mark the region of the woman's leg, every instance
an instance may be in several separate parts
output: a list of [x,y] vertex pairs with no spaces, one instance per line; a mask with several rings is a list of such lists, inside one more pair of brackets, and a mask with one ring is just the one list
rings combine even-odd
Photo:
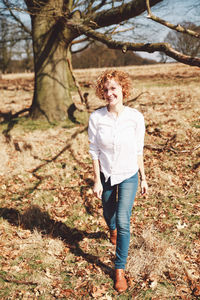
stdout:
[[120,183],[118,186],[118,199],[116,211],[116,215],[117,237],[116,257],[115,264],[115,269],[125,269],[126,260],[127,260],[129,246],[130,240],[130,219],[133,205],[138,185],[138,173],[136,173],[136,174]]
[[116,191],[117,187],[115,186],[111,186],[109,178],[107,182],[105,182],[105,178],[102,172],[101,175],[101,180],[103,188],[102,198],[103,212],[104,217],[107,224],[110,230],[115,230],[116,228]]

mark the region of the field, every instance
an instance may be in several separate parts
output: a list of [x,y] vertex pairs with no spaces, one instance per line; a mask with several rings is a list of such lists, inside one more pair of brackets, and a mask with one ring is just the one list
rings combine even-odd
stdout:
[[[129,73],[133,82],[133,91],[128,104],[142,112],[145,118],[146,126],[145,147],[144,151],[146,175],[148,179],[149,189],[148,197],[143,198],[138,191],[133,210],[131,222],[131,242],[126,274],[129,284],[128,291],[119,296],[113,288],[113,270],[115,250],[108,240],[108,230],[102,215],[101,201],[94,197],[92,191],[93,180],[91,159],[88,153],[87,125],[89,113],[76,111],[76,117],[79,123],[66,122],[52,125],[39,121],[33,121],[27,118],[25,113],[22,117],[5,121],[2,116],[0,127],[1,166],[0,171],[0,235],[0,299],[99,299],[103,300],[120,299],[186,299],[200,299],[200,104],[200,69],[180,64],[165,64],[161,65],[137,66],[121,68]],[[1,95],[0,112],[13,114],[30,106],[33,93],[33,74],[6,74],[0,80],[0,91]],[[94,95],[93,84],[101,69],[75,70],[75,75],[79,82],[83,92],[89,93],[88,100],[91,111],[102,104]],[[81,103],[78,95],[74,90],[73,97],[78,108],[85,109]]]

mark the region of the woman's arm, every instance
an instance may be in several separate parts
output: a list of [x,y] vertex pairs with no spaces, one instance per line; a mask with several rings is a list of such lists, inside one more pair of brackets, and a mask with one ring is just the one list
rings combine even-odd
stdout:
[[88,132],[89,140],[90,144],[89,148],[89,153],[91,154],[93,161],[93,166],[94,180],[94,184],[93,191],[96,197],[101,198],[103,189],[102,186],[100,178],[100,167],[98,158],[99,156],[99,149],[98,144],[96,140],[97,128],[97,120],[95,116],[96,112],[93,112],[90,117],[89,121]]
[[94,180],[94,184],[93,191],[95,195],[96,196],[101,199],[102,194],[103,190],[103,188],[101,183],[100,174],[100,170],[99,161],[100,160],[96,159],[94,161],[93,159],[93,164]]
[[138,160],[138,164],[140,177],[140,181],[141,191],[142,195],[143,195],[147,194],[148,190],[148,186],[146,180],[144,168],[144,164],[143,155],[139,155],[137,156]]

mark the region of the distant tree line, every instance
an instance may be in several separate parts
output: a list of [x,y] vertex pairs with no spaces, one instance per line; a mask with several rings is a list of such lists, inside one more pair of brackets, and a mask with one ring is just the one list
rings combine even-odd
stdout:
[[[79,52],[72,54],[72,64],[74,69],[93,68],[107,67],[120,66],[137,65],[152,64],[157,63],[156,61],[144,58],[134,53],[127,52],[125,54],[118,50],[113,49],[109,49],[105,46],[101,44],[92,44],[89,48],[82,52]],[[2,73],[30,72],[32,72],[34,68],[33,67],[33,57],[32,52],[27,55],[23,59],[17,58],[19,59],[13,59],[10,51],[9,59],[5,60],[5,56],[3,60],[0,54],[0,68]]]
[[10,59],[6,66],[7,67],[2,68],[2,64],[0,59],[0,73],[17,73],[32,72],[34,71],[33,62],[33,57],[29,58],[31,59],[23,58],[25,59]]
[[[0,73],[32,72],[34,71],[33,58],[32,41],[29,35],[25,34],[21,29],[15,26],[4,17],[0,17]],[[90,46],[83,51],[78,50],[72,53],[72,62],[73,68],[93,68],[104,67],[121,66],[136,65],[153,64],[157,63],[156,61],[144,58],[143,58],[135,53],[129,51],[125,53],[115,49],[110,49],[101,43],[93,42]],[[166,37],[166,41],[172,44],[177,51],[181,51],[185,54],[200,57],[200,42],[199,40],[185,34],[176,32],[169,32]],[[187,28],[193,29],[200,33],[200,27],[190,22],[184,22],[183,25]],[[160,53],[160,62],[165,62],[167,58],[166,54]]]
[[[138,65],[153,64],[157,63],[156,61],[140,57],[140,56],[134,53],[130,53],[128,52],[124,54],[118,50],[112,50],[103,45],[93,45],[88,49],[82,52],[78,53],[72,55],[72,64],[74,69],[95,68],[121,66]],[[31,55],[22,59],[12,59],[10,56],[10,59],[6,61],[6,64],[4,64],[0,56],[0,69],[2,73],[33,72],[34,68],[33,67],[33,56]]]
[[4,16],[0,16],[0,73],[10,73],[17,72],[32,71],[34,70],[33,63],[33,58],[32,43],[31,36],[27,33],[21,28],[14,23],[10,21]]
[[98,43],[93,43],[90,47],[82,52],[79,52],[72,54],[72,63],[74,68],[94,68],[107,67],[120,66],[137,65],[152,64],[156,63],[156,61],[148,59],[143,58],[140,56],[134,53],[129,52],[123,53],[121,51],[114,49],[110,49],[108,48],[104,45]]

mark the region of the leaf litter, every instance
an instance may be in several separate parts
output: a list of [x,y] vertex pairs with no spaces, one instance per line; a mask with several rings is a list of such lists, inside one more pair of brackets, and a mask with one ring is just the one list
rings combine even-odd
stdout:
[[[42,129],[37,125],[34,130],[16,124],[9,132],[9,141],[3,133],[0,138],[1,151],[0,192],[1,196],[0,221],[1,290],[0,295],[2,299],[31,299],[38,298],[53,299],[57,298],[76,299],[118,299],[119,297],[113,289],[113,271],[115,250],[108,240],[106,224],[102,216],[102,209],[100,201],[92,196],[92,188],[93,182],[91,160],[88,153],[87,132],[83,130],[87,124],[87,116],[85,125],[74,125],[68,128],[64,126]],[[149,196],[144,199],[137,193],[131,221],[131,241],[127,267],[127,277],[130,287],[123,297],[138,299],[197,299],[200,294],[199,266],[200,262],[199,223],[199,165],[200,150],[199,145],[199,86],[196,81],[199,76],[199,69],[178,64],[123,68],[129,72],[133,80],[133,98],[141,93],[140,99],[129,104],[144,113],[146,123],[145,158],[146,171],[150,188]],[[20,82],[20,89],[14,89],[15,84],[19,83],[16,78],[2,78],[1,85],[11,87],[4,90],[1,105],[1,111],[5,112],[10,110],[14,113],[31,103],[33,80],[30,76]],[[83,89],[85,85],[85,77],[91,84],[101,69],[85,71],[76,70],[75,73]],[[89,95],[89,104],[93,107],[98,107],[98,102],[91,89],[85,88]],[[6,129],[6,125],[2,123],[2,134]],[[78,102],[78,95],[74,92],[74,99]]]

